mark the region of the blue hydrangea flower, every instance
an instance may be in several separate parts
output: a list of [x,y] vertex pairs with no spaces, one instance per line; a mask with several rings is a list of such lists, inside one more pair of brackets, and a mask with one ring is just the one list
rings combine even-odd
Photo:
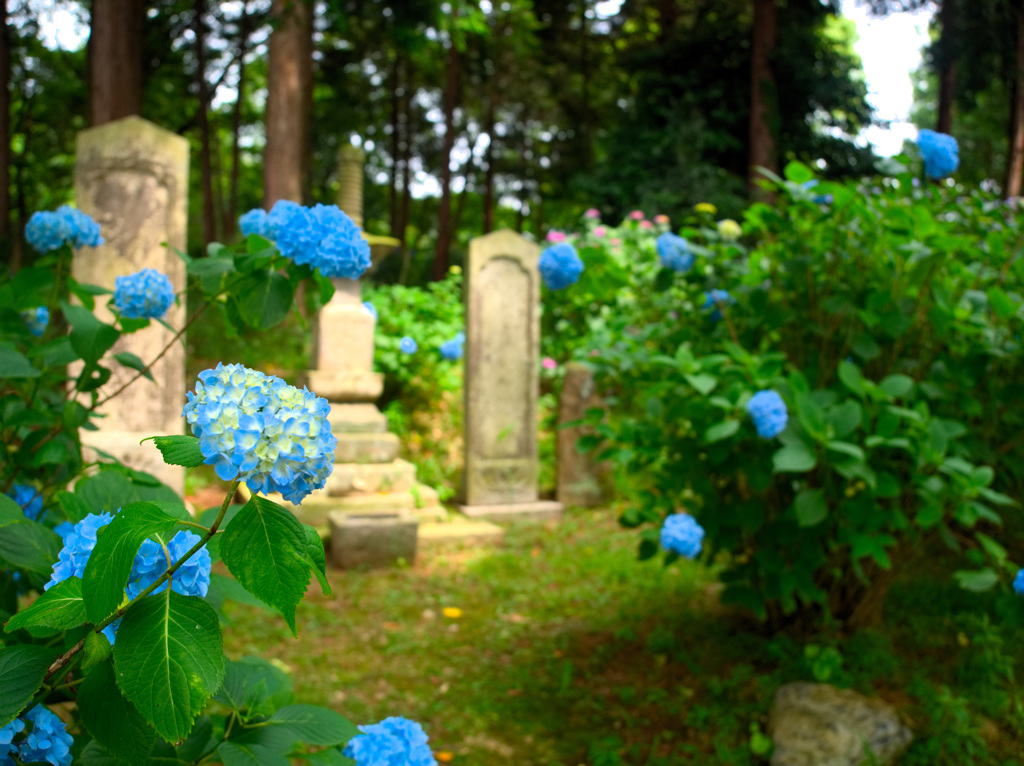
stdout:
[[67,242],[77,249],[83,246],[97,246],[103,243],[98,224],[85,213],[65,205],[60,207],[57,211],[36,211],[30,218],[25,230],[26,239],[32,247],[42,254],[58,249]]
[[1019,595],[1024,596],[1024,567],[1017,572],[1017,573],[1013,582],[1013,590]]
[[662,547],[683,557],[690,559],[696,558],[700,553],[705,532],[694,517],[684,513],[676,513],[667,517],[660,531],[660,540]]
[[327,401],[304,388],[300,390],[275,377],[251,370],[239,364],[220,365],[200,373],[195,392],[189,392],[183,414],[200,444],[205,463],[213,465],[222,481],[243,480],[253,492],[280,492],[288,502],[299,503],[312,491],[323,487],[333,468],[334,454],[337,443],[327,419],[330,407]]
[[353,738],[344,749],[343,755],[356,761],[356,766],[436,766],[436,761],[427,743],[428,738],[420,724],[402,717],[389,717],[377,724],[369,725],[362,725],[358,727],[362,734]]
[[64,722],[46,707],[37,705],[24,713],[22,718],[32,724],[32,729],[24,740],[19,744],[18,755],[23,763],[43,762],[58,766],[70,766],[72,759],[70,748],[73,743],[73,737],[67,733]]
[[443,358],[450,361],[455,361],[461,358],[464,350],[463,341],[458,336],[452,339],[444,342],[440,345],[440,352]]
[[[197,534],[187,531],[178,531],[165,547],[152,539],[144,541],[136,554],[125,592],[130,598],[134,598],[166,573],[167,569],[183,557],[201,539]],[[209,588],[211,569],[211,555],[204,547],[173,574],[171,581],[172,590],[182,595],[205,597]],[[164,583],[152,593],[159,593],[167,589]]]
[[66,541],[68,535],[74,531],[75,524],[67,520],[56,525],[53,530],[61,539],[62,541]]
[[14,763],[9,756],[17,754],[17,745],[12,744],[14,737],[25,729],[25,723],[19,718],[15,718],[0,729],[0,766],[7,766]]
[[306,209],[303,206],[295,202],[287,200],[278,200],[272,207],[267,216],[267,238],[276,241],[282,229],[288,225],[293,215]]
[[718,306],[719,303],[727,305],[735,304],[735,300],[725,289],[714,289],[704,293],[705,297],[705,301],[702,308],[706,309]]
[[779,435],[786,427],[788,420],[788,413],[786,405],[781,396],[773,390],[762,390],[753,395],[747,404],[747,410],[751,417],[759,436],[765,439],[771,439]]
[[453,338],[457,341],[464,344],[466,337],[465,332],[461,331],[456,334],[457,335]]
[[40,337],[44,334],[49,322],[50,314],[48,308],[43,306],[32,309],[28,309],[21,312],[21,317],[25,322],[30,333],[36,337]]
[[274,210],[270,211],[271,227],[276,229],[276,242],[282,254],[296,263],[318,269],[325,277],[339,277],[355,279],[362,275],[371,264],[369,244],[363,238],[359,228],[338,206],[318,204],[312,208],[282,206],[279,224],[274,219]]
[[54,565],[50,581],[44,586],[44,590],[71,577],[82,578],[90,555],[96,543],[98,529],[109,523],[114,517],[109,513],[90,514],[73,526],[73,530],[64,539],[64,546],[59,554],[58,560]]
[[959,165],[959,150],[957,141],[952,136],[926,129],[919,132],[917,143],[924,163],[926,175],[934,179],[939,179],[947,177],[956,171]]
[[418,349],[418,344],[414,339],[408,336],[404,336],[399,343],[399,347],[403,354],[414,354]]
[[549,289],[556,290],[563,289],[577,282],[584,269],[584,263],[573,246],[566,242],[560,242],[547,248],[542,252],[538,263],[538,267],[545,284]]
[[102,245],[104,241],[101,235],[100,226],[87,214],[75,208],[65,205],[58,208],[57,213],[65,222],[71,244],[76,249],[86,246],[95,247]]
[[148,268],[127,276],[118,276],[115,280],[114,302],[123,317],[133,319],[159,319],[164,315],[173,303],[175,297],[173,285],[167,276],[156,270]]
[[267,212],[260,208],[255,208],[248,211],[240,216],[238,222],[239,229],[243,235],[247,237],[253,234],[260,236],[266,239],[273,239],[270,235],[270,224]]
[[693,267],[695,258],[689,247],[687,240],[671,232],[663,232],[656,240],[656,248],[663,266],[672,270],[685,273]]
[[362,303],[363,308],[370,314],[371,314],[375,321],[379,318],[378,313],[374,305],[370,302],[367,301]]
[[41,493],[34,487],[28,485],[14,484],[7,496],[14,500],[23,510],[26,517],[34,521],[38,520],[43,508],[43,499]]

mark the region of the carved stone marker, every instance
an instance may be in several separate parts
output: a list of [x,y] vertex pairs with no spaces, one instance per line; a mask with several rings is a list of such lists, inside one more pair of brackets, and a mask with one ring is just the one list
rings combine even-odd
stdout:
[[[567,506],[593,507],[601,505],[607,498],[608,473],[607,464],[602,464],[595,459],[596,451],[580,452],[577,445],[580,436],[593,435],[593,430],[584,426],[576,426],[568,428],[559,428],[557,436],[557,499]],[[566,365],[559,405],[559,426],[583,419],[587,411],[593,408],[603,408],[603,403],[596,390],[593,369],[586,364],[571,362]]]
[[[81,248],[73,258],[72,273],[76,280],[113,289],[116,277],[151,267],[167,275],[180,295],[185,286],[185,265],[171,248],[186,249],[189,141],[135,115],[81,132],[77,138],[75,177],[76,205],[100,224],[105,243],[97,248]],[[186,392],[184,346],[176,342],[151,370],[156,383],[141,377],[99,410],[107,416],[96,421],[100,431],[83,433],[83,443],[109,453],[133,468],[154,474],[177,492],[184,493],[184,468],[165,465],[153,444],[138,444],[146,436],[184,433],[184,421],[181,414]],[[154,321],[147,329],[122,337],[110,353],[132,352],[148,364],[171,340],[174,334]],[[109,382],[100,389],[100,397],[115,391],[137,374],[108,358],[104,363],[114,371]],[[173,327],[180,328],[184,322],[184,307],[174,305],[163,318]],[[104,321],[113,320],[102,301],[97,301],[96,315]]]
[[466,276],[465,435],[465,505],[460,508],[467,516],[493,518],[558,517],[563,509],[561,503],[538,500],[537,402],[539,389],[538,368],[540,329],[538,247],[512,231],[502,230],[471,240]]

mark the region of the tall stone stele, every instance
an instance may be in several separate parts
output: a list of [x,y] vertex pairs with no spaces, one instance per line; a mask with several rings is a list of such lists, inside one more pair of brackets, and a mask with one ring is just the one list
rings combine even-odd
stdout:
[[609,497],[610,465],[596,460],[597,449],[582,453],[577,446],[581,436],[594,436],[594,429],[579,425],[565,427],[569,423],[574,423],[584,419],[588,410],[595,408],[605,409],[604,403],[596,389],[594,369],[585,363],[570,362],[566,366],[559,403],[557,443],[557,499],[566,506],[593,507],[602,505]]
[[[151,267],[167,275],[183,303],[186,277],[184,264],[171,248],[186,248],[189,147],[188,140],[134,115],[81,132],[77,137],[75,179],[76,205],[100,224],[104,245],[77,250],[71,268],[75,279],[114,290],[115,278]],[[176,341],[152,368],[153,382],[141,377],[100,409],[99,431],[82,433],[83,444],[112,455],[131,467],[155,475],[180,494],[184,494],[184,469],[163,464],[158,450],[150,443],[139,444],[147,436],[184,433],[184,421],[181,414],[186,392],[184,346]],[[149,364],[172,339],[175,334],[154,321],[148,328],[122,337],[109,354],[129,351]],[[99,391],[100,398],[115,391],[137,374],[108,357],[103,363],[114,371],[111,378]],[[163,319],[172,327],[179,330],[184,324],[184,305],[173,305]],[[98,318],[109,322],[113,318],[100,298],[95,309]]]
[[561,503],[538,500],[537,402],[539,393],[540,298],[539,247],[512,231],[502,230],[471,240],[466,275],[465,432],[465,505],[459,509],[468,516],[494,519],[537,518],[557,518],[563,512]]

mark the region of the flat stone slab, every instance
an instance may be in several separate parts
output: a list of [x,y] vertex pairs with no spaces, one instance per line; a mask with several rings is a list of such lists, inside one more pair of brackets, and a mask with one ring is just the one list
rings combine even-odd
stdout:
[[458,506],[458,510],[466,516],[472,519],[483,519],[502,522],[526,520],[533,521],[560,520],[563,514],[564,507],[561,503],[554,501],[532,501],[534,502],[494,505]]
[[402,560],[410,564],[414,562],[417,548],[419,520],[406,511],[392,513],[352,514],[331,512],[328,519],[330,527],[330,555],[333,564],[344,569],[376,568],[392,566]]
[[433,505],[429,506],[415,508],[412,512],[415,516],[423,521],[445,521],[448,517],[448,512],[442,505]]
[[353,492],[390,492],[409,491],[414,486],[416,471],[415,466],[405,460],[397,459],[387,463],[336,463],[324,489],[331,495],[340,495]]
[[424,508],[432,506],[436,506],[440,504],[438,492],[433,488],[423,484],[417,483],[410,490],[415,502],[416,508]]
[[308,388],[318,395],[331,401],[346,402],[372,402],[379,398],[383,390],[383,374],[368,372],[344,372],[317,370],[308,370]]
[[387,431],[387,418],[373,403],[332,403],[328,419],[334,434],[351,433],[381,433]]
[[336,434],[338,442],[335,452],[335,463],[390,463],[396,459],[401,445],[399,439],[395,434],[386,433],[350,433]]
[[418,538],[420,545],[429,546],[440,545],[450,543],[458,543],[470,545],[500,543],[503,539],[505,533],[504,529],[496,524],[485,521],[475,520],[457,519],[452,521],[438,522],[426,522],[419,524]]
[[401,510],[412,511],[416,505],[413,495],[409,492],[387,492],[383,493],[354,493],[343,496],[330,498],[330,502],[335,509],[344,512],[381,511],[392,511]]

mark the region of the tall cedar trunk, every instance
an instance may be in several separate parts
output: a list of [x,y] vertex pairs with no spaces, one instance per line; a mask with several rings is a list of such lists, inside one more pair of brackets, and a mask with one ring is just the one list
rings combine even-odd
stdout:
[[398,232],[393,235],[402,241],[403,248],[407,248],[406,236],[410,217],[411,199],[411,182],[412,178],[411,163],[414,135],[412,117],[413,112],[412,95],[414,90],[411,79],[407,77],[402,102],[403,141],[401,150],[402,156],[401,168],[402,172],[402,179],[401,183],[402,193],[401,207],[398,222]]
[[1016,18],[1016,68],[1011,106],[1011,112],[1008,159],[1004,184],[1004,197],[1020,197],[1024,183],[1024,0],[1017,0]]
[[495,128],[495,114],[496,88],[492,86],[487,105],[485,131],[490,139],[484,153],[485,170],[483,200],[483,233],[488,233],[492,231],[494,226],[494,189],[495,175],[494,164],[496,135]]
[[396,50],[396,56],[392,66],[392,78],[390,100],[390,151],[391,165],[389,177],[389,231],[395,236],[399,215],[398,178],[400,169],[401,135],[400,122],[401,100],[400,90],[401,86],[401,53]]
[[196,78],[199,100],[197,118],[200,136],[200,156],[202,199],[203,244],[217,241],[215,208],[211,154],[211,133],[209,121],[209,89],[206,79],[206,53],[205,49],[206,31],[206,0],[195,0],[195,11],[194,30],[196,38],[196,57],[197,67]]
[[[1,0],[0,5],[0,247],[4,255],[11,254],[10,241],[10,165],[11,159],[10,146],[11,142],[10,97],[11,60],[10,51],[10,36],[7,20],[7,0]],[[12,262],[11,266],[15,269],[20,265]]]
[[307,129],[306,110],[307,105],[306,84],[308,65],[303,59],[310,57],[310,10],[308,4],[299,0],[273,0],[271,10],[274,27],[269,39],[268,90],[265,114],[266,140],[264,155],[264,207],[268,208],[278,200],[302,201]]
[[938,56],[939,94],[936,130],[941,133],[951,134],[953,117],[953,105],[955,92],[956,74],[955,46],[956,24],[956,0],[943,0],[939,13],[940,27],[940,38],[938,42]]
[[681,13],[681,9],[678,0],[659,0],[657,5],[658,21],[658,32],[657,41],[659,45],[664,45],[674,34],[678,25]]
[[432,279],[439,280],[444,278],[449,268],[451,231],[451,154],[455,140],[454,112],[457,98],[459,58],[457,46],[452,42],[448,51],[446,70],[446,84],[444,100],[445,135],[441,158],[441,197],[438,222],[438,239],[432,271]]
[[249,20],[247,13],[247,2],[243,2],[238,23],[238,72],[237,93],[232,112],[232,149],[227,208],[223,225],[225,238],[229,239],[236,233],[238,212],[238,190],[241,162],[240,140],[241,118],[246,80],[246,63],[245,58],[248,46]]
[[776,87],[774,74],[771,65],[771,58],[776,44],[777,26],[775,0],[754,0],[754,18],[752,34],[751,90],[750,130],[749,134],[750,164],[748,186],[751,196],[757,196],[760,191],[757,181],[760,177],[756,167],[762,167],[777,172],[777,149],[772,127],[776,105]]
[[460,173],[464,180],[464,185],[457,202],[453,222],[452,228],[454,232],[458,232],[461,226],[466,203],[472,184],[472,180],[475,173],[475,158],[471,148],[470,153]]
[[95,126],[140,113],[142,96],[142,35],[145,0],[92,0],[90,35],[88,45],[90,124]]

